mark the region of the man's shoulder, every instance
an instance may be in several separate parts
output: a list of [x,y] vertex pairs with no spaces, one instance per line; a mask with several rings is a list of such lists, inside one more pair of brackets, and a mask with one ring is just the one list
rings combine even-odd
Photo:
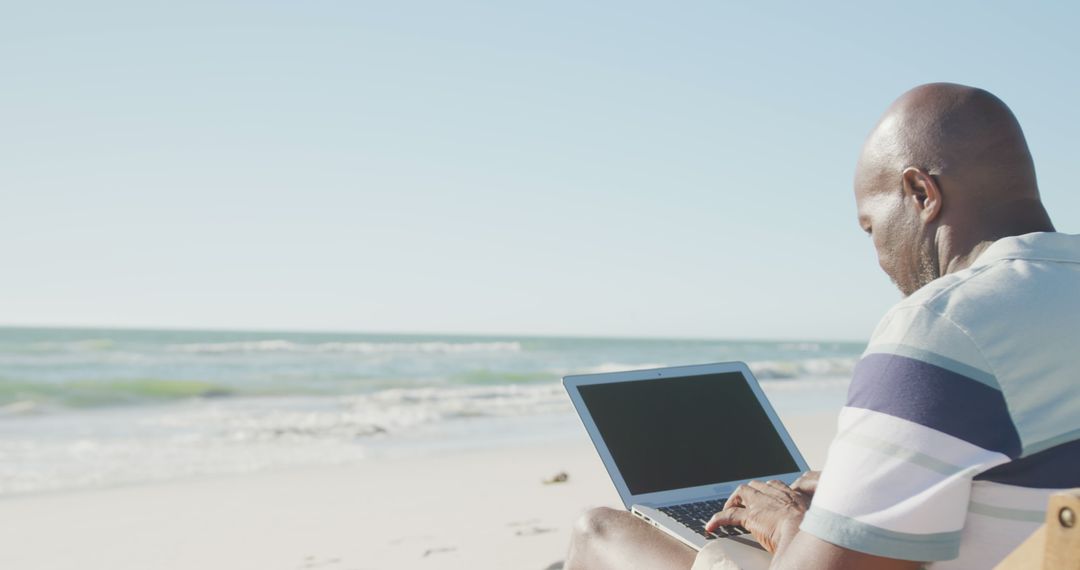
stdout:
[[973,338],[970,323],[964,322],[964,315],[980,313],[982,307],[994,305],[991,296],[984,293],[985,287],[973,286],[973,281],[988,269],[969,269],[938,278],[897,303],[886,312],[871,337],[867,353],[898,350],[923,359],[939,360],[943,357],[959,361],[970,367],[985,369],[986,366]]
[[[1018,239],[1010,240],[970,268],[936,280],[891,308],[876,330],[867,349],[867,365],[877,361],[879,369],[888,371],[897,390],[908,390],[912,377],[927,381],[930,387],[944,386],[972,402],[984,399],[996,401],[1003,397],[1005,415],[1016,424],[1025,456],[1080,436],[1080,420],[1073,411],[1080,400],[1080,389],[1073,380],[1080,361],[1075,339],[1080,338],[1080,294],[1080,255],[1070,259],[1066,241],[1079,242],[1073,235],[1046,240],[1059,248],[1039,248]],[[881,371],[874,376],[887,376]]]
[[1005,238],[994,243],[971,267],[936,279],[892,307],[882,320],[882,325],[903,326],[904,319],[897,316],[924,313],[923,317],[943,327],[957,327],[974,336],[982,336],[987,330],[997,330],[1003,319],[1022,325],[1036,325],[1045,313],[1057,314],[1080,306],[1080,236],[1050,233]]

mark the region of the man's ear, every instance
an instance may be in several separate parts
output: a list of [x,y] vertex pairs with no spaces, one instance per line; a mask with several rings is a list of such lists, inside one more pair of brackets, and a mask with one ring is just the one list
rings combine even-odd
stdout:
[[936,179],[925,170],[914,167],[907,167],[902,174],[902,183],[905,201],[914,207],[924,223],[932,222],[940,215],[943,205],[943,197]]

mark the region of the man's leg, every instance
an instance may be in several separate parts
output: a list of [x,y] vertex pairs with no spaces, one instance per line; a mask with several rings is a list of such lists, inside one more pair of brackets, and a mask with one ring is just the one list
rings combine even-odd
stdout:
[[761,549],[741,544],[731,540],[711,540],[698,554],[691,570],[767,570],[771,563],[772,555]]
[[645,570],[688,570],[693,564],[696,552],[675,539],[654,528],[629,512],[601,507],[586,512],[578,521],[572,534],[570,550],[564,568],[568,570],[640,569]]

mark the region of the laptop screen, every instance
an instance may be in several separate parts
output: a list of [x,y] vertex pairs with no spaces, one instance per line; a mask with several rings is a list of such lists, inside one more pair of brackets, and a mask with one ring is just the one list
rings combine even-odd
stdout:
[[631,493],[635,495],[791,473],[800,470],[743,374],[730,372],[682,377],[582,385],[578,390]]

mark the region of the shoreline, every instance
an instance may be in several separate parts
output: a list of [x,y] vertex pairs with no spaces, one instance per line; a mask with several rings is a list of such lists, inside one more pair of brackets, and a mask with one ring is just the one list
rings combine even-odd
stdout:
[[[66,567],[123,569],[168,568],[325,568],[335,570],[368,570],[378,568],[547,568],[563,558],[572,525],[579,514],[592,506],[621,506],[617,495],[584,430],[580,427],[550,440],[508,441],[473,449],[430,449],[421,454],[374,457],[354,464],[294,467],[249,473],[7,497],[0,501],[0,528],[7,546],[0,553],[0,566],[31,570]],[[783,416],[784,422],[812,467],[819,468],[835,428],[834,412]],[[565,483],[545,485],[542,481],[563,471],[570,475]]]
[[[420,456],[444,450],[461,451],[575,438],[583,431],[563,388],[554,382],[513,385],[397,389],[349,396],[274,396],[259,398],[220,398],[148,405],[80,409],[61,412],[0,417],[0,455],[8,465],[0,478],[0,500],[12,497],[278,470],[299,467],[345,465],[388,457]],[[841,407],[847,379],[808,378],[789,381],[764,381],[762,387],[781,416],[798,416]]]

